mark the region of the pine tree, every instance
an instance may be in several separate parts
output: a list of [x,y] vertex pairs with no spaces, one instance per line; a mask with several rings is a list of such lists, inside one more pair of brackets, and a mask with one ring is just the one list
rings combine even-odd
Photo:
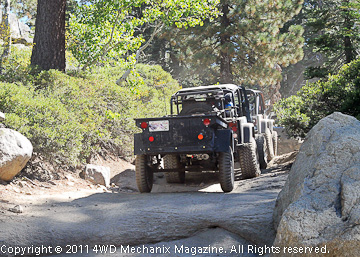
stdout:
[[304,10],[306,18],[305,26],[311,33],[308,42],[309,47],[315,52],[321,53],[326,58],[326,62],[321,66],[308,68],[306,74],[307,78],[313,78],[315,77],[322,78],[326,77],[329,73],[337,73],[341,66],[350,62],[358,57],[358,52],[360,40],[359,36],[360,30],[358,23],[360,16],[360,0],[337,0],[321,1],[310,1],[304,6]]
[[287,0],[247,1],[221,0],[219,7],[223,15],[213,22],[206,22],[204,26],[187,30],[174,30],[168,33],[168,37],[173,50],[171,54],[177,56],[180,77],[192,78],[192,84],[234,83],[243,84],[255,84],[266,85],[275,84],[281,79],[281,70],[279,66],[285,67],[302,59],[303,54],[302,50],[303,42],[302,34],[303,30],[301,26],[290,26],[287,31],[280,31],[284,24],[301,10],[303,0]]
[[32,65],[37,66],[42,70],[56,69],[58,70],[65,71],[66,62],[65,61],[65,18],[66,0],[54,0],[50,1],[44,0],[38,0],[37,13],[35,28],[34,46],[32,51],[31,62]]

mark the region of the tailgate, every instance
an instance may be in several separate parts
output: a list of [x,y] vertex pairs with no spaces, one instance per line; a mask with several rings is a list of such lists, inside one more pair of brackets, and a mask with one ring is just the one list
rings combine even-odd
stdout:
[[153,154],[170,153],[186,153],[209,152],[214,150],[215,130],[218,127],[226,128],[227,124],[223,120],[216,116],[182,116],[145,119],[136,119],[136,123],[138,127],[142,127],[143,132],[135,135],[135,154],[142,154],[149,153]]

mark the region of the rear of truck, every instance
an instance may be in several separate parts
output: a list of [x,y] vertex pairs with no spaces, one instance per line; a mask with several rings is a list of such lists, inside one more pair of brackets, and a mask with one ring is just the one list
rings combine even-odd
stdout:
[[203,115],[201,116],[178,116],[157,118],[139,119],[135,120],[137,126],[142,129],[142,133],[135,134],[134,144],[135,155],[139,155],[143,154],[150,155],[183,154],[190,154],[216,152],[224,151],[225,146],[227,149],[230,136],[229,135],[229,131],[220,131],[227,128],[227,123],[221,118],[214,115]]
[[135,119],[136,124],[142,131],[134,136],[134,150],[136,157],[135,166],[137,184],[139,191],[145,193],[151,191],[153,183],[153,172],[164,172],[167,183],[185,183],[185,171],[217,171],[221,188],[225,192],[233,191],[235,174],[234,165],[238,146],[236,142],[243,142],[246,137],[245,129],[240,129],[246,126],[241,121],[247,122],[247,117],[243,116],[245,106],[239,87],[235,85],[226,84],[183,89],[174,94],[171,99],[171,115],[159,118],[151,118]]

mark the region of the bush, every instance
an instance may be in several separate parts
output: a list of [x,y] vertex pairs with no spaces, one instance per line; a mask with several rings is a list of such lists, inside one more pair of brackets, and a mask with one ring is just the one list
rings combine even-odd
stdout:
[[102,148],[107,148],[125,157],[133,156],[133,134],[139,130],[135,125],[134,118],[139,117],[161,116],[168,113],[170,96],[180,88],[177,82],[166,72],[162,70],[160,66],[137,65],[137,73],[132,74],[127,81],[120,86],[114,83],[126,69],[122,67],[104,67],[95,69],[90,73],[79,74],[75,72],[63,73],[55,70],[43,71],[37,74],[30,72],[26,64],[15,69],[7,67],[0,78],[0,110],[6,113],[7,117],[5,124],[28,137],[33,144],[35,152],[45,156],[47,160],[53,163],[59,162],[63,164],[76,164],[83,162]]
[[297,137],[305,137],[307,133],[319,120],[336,111],[342,112],[360,119],[360,59],[343,66],[337,75],[330,75],[326,81],[320,81],[308,84],[301,89],[296,95],[280,101],[275,107],[279,121],[286,129],[290,136]]

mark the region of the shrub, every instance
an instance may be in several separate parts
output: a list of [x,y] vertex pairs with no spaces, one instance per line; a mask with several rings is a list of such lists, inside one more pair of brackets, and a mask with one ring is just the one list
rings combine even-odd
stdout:
[[338,74],[334,75],[330,75],[326,81],[320,81],[308,84],[301,89],[296,95],[280,101],[275,107],[280,123],[284,125],[290,136],[297,137],[297,136],[304,137],[307,133],[319,120],[336,111],[342,112],[346,114],[354,116],[360,119],[360,59],[342,67]]
[[[33,144],[35,152],[40,153],[53,163],[59,162],[63,164],[76,164],[83,162],[102,148],[106,147],[125,157],[131,156],[133,151],[133,134],[138,130],[133,119],[137,117],[162,116],[168,113],[170,96],[179,89],[178,83],[166,72],[162,70],[160,66],[138,65],[137,72],[132,73],[127,81],[120,86],[114,83],[126,69],[122,66],[97,68],[90,73],[79,74],[73,71],[67,74],[54,70],[31,73],[25,64],[15,69],[5,68],[0,84],[0,110],[6,113],[7,117],[5,124],[28,137]],[[12,61],[16,61],[16,57]]]

